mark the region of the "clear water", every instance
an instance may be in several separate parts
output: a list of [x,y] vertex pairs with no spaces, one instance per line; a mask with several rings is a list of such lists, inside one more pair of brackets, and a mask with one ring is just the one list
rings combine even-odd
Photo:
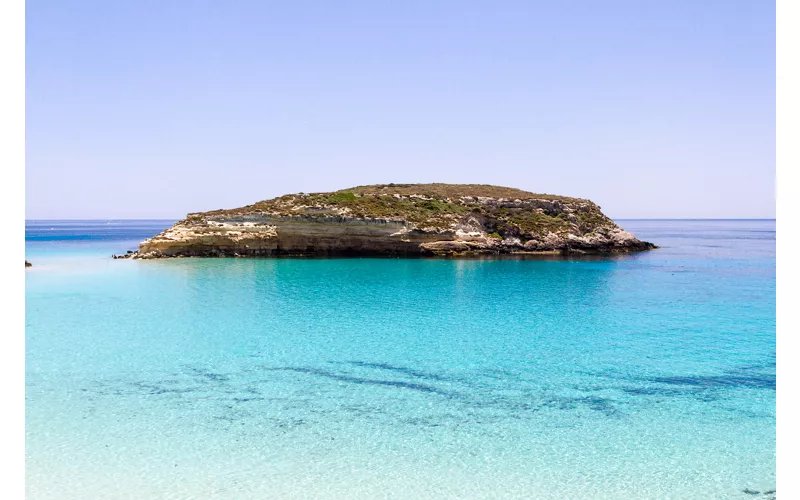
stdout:
[[204,259],[137,261],[109,259],[169,225],[171,221],[62,222],[28,221],[27,257],[35,266],[26,271],[27,494],[29,499],[513,499],[743,499],[775,489],[775,221],[623,221],[622,226],[663,247],[650,253],[602,260]]

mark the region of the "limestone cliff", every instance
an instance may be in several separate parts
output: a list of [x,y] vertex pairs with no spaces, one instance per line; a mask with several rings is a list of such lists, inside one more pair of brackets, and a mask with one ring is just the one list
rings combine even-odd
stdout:
[[390,184],[356,187],[335,192],[287,195],[240,208],[190,214],[169,229],[141,243],[138,251],[128,256],[135,258],[153,258],[191,256],[370,255],[461,255],[535,253],[606,253],[640,251],[655,248],[653,244],[641,241],[619,227],[602,213],[599,207],[589,200],[531,193],[516,189],[483,185],[422,184]]

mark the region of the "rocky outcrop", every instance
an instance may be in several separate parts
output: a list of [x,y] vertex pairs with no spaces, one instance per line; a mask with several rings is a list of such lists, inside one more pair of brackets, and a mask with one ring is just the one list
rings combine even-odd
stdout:
[[117,257],[140,259],[172,257],[251,257],[293,255],[321,256],[398,255],[455,255],[550,253],[607,253],[640,251],[655,248],[653,244],[639,240],[602,214],[599,207],[588,200],[549,195],[539,195],[519,190],[494,186],[435,184],[408,185],[360,186],[336,192],[288,195],[236,209],[191,214],[165,231],[141,243],[137,252]]

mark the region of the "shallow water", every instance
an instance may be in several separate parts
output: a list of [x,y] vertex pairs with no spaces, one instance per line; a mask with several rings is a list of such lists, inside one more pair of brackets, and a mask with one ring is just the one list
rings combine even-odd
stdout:
[[466,498],[470,499],[769,498],[775,484],[775,221],[620,221],[623,226],[662,249],[614,259],[452,260],[398,259],[190,259],[135,261],[110,259],[170,225],[172,221],[28,221],[25,257],[35,265],[26,271],[27,494],[29,499],[251,499]]

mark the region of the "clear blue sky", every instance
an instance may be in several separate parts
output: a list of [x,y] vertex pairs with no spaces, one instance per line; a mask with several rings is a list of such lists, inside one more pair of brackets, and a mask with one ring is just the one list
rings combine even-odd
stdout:
[[27,117],[26,217],[31,218],[180,218],[188,212],[239,206],[290,192],[330,191],[358,184],[420,182],[489,183],[534,191],[591,198],[611,217],[775,217],[775,6],[769,0],[445,1],[128,1],[28,0],[27,5],[26,99]]

